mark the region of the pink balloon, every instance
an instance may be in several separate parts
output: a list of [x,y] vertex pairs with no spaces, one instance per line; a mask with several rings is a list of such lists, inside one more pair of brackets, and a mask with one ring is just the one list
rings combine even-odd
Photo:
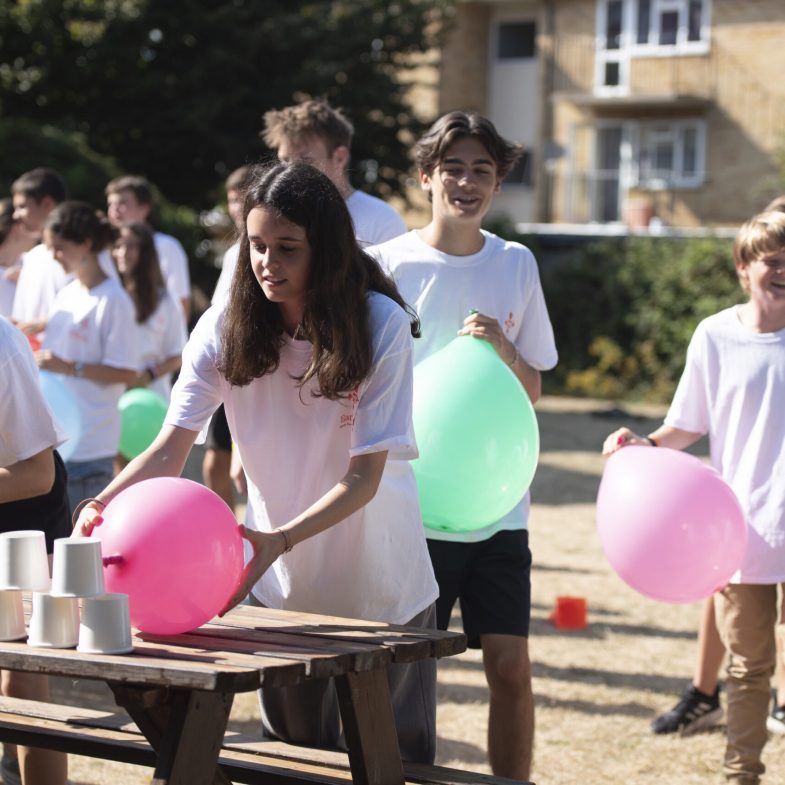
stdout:
[[210,620],[223,608],[239,584],[243,567],[243,542],[237,522],[232,512],[219,496],[204,486],[186,479],[166,477],[142,481],[123,490],[107,506],[103,514],[103,522],[92,534],[102,540],[106,591],[128,594],[131,623],[144,632],[164,635],[181,633],[193,629]]
[[658,447],[627,446],[612,454],[606,463],[597,498],[597,526],[603,549],[612,567],[627,584],[645,596],[664,602],[685,603],[705,598],[724,586],[739,567],[744,556],[747,539],[747,527],[744,514],[735,495],[716,470],[695,457],[681,451]]

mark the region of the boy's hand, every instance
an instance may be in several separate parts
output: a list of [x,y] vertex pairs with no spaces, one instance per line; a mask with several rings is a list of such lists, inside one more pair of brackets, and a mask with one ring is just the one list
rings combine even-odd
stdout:
[[495,318],[479,313],[471,313],[464,321],[464,326],[458,331],[458,335],[470,335],[490,343],[502,360],[509,365],[516,357],[516,348],[506,337],[499,323]]
[[608,456],[624,446],[632,445],[651,446],[651,442],[647,439],[635,433],[628,428],[624,427],[611,433],[604,441],[602,451],[602,456]]

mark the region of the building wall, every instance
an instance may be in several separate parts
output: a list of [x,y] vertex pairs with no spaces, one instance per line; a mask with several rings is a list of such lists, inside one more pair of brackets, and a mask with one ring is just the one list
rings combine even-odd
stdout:
[[[764,205],[777,191],[776,152],[785,141],[785,79],[785,4],[780,0],[712,0],[711,39],[708,55],[633,57],[630,62],[630,95],[635,96],[689,96],[705,98],[705,108],[694,107],[688,111],[706,122],[706,179],[701,187],[667,191],[644,191],[665,223],[683,226],[737,224]],[[538,47],[542,77],[539,100],[544,119],[538,153],[551,141],[565,152],[539,168],[534,188],[548,205],[535,218],[555,221],[586,220],[591,210],[592,188],[579,180],[594,166],[593,129],[607,110],[599,110],[584,99],[593,95],[597,0],[554,0],[552,22],[555,35],[549,36],[546,23],[539,26]],[[489,57],[489,30],[495,15],[529,11],[537,2],[458,2],[454,26],[442,51],[438,82],[438,114],[458,108],[488,113]],[[630,105],[628,109],[616,109],[616,116],[632,121],[640,119],[641,108]],[[645,110],[650,118],[673,116],[673,106],[656,110],[651,102]],[[543,21],[549,3],[539,2]]]

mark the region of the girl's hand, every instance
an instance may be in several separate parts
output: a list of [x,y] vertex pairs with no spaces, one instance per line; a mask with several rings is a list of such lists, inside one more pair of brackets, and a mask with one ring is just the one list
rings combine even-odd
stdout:
[[222,616],[243,600],[266,571],[284,551],[286,544],[284,537],[278,532],[259,532],[240,525],[242,537],[251,543],[253,550],[253,556],[244,568],[241,581],[237,590],[218,615]]
[[39,368],[57,373],[68,375],[72,373],[72,364],[63,360],[55,355],[49,350],[42,349],[35,352],[35,356],[36,362]]
[[499,323],[495,318],[479,313],[472,313],[464,321],[464,326],[458,331],[458,335],[470,335],[490,343],[504,362],[509,365],[516,357],[516,348],[506,337]]
[[635,433],[628,428],[623,427],[610,434],[603,443],[602,456],[608,456],[625,446],[633,445],[648,446],[652,444],[645,438]]
[[91,502],[89,502],[80,510],[79,515],[72,532],[71,537],[89,537],[96,526],[98,526],[103,522],[102,511],[99,507]]

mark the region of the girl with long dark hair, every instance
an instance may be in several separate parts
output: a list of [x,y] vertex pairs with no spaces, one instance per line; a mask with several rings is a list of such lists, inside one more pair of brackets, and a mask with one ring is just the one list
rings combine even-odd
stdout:
[[[408,461],[417,456],[412,424],[412,337],[420,326],[378,264],[359,248],[344,199],[329,179],[309,164],[278,164],[257,170],[246,194],[240,253],[226,309],[212,308],[202,317],[189,340],[165,425],[155,442],[84,508],[77,527],[86,534],[99,522],[102,507],[127,485],[150,477],[179,475],[197,435],[221,402],[248,479],[248,517],[243,531],[249,556],[239,589],[228,608],[250,595],[249,602],[271,607],[431,627],[436,589],[422,527],[415,480]],[[300,687],[263,690],[262,713],[268,734],[291,741],[325,747],[343,747],[334,687],[327,682]],[[393,667],[391,686],[403,758],[432,763],[435,749],[435,668],[432,661]]]

